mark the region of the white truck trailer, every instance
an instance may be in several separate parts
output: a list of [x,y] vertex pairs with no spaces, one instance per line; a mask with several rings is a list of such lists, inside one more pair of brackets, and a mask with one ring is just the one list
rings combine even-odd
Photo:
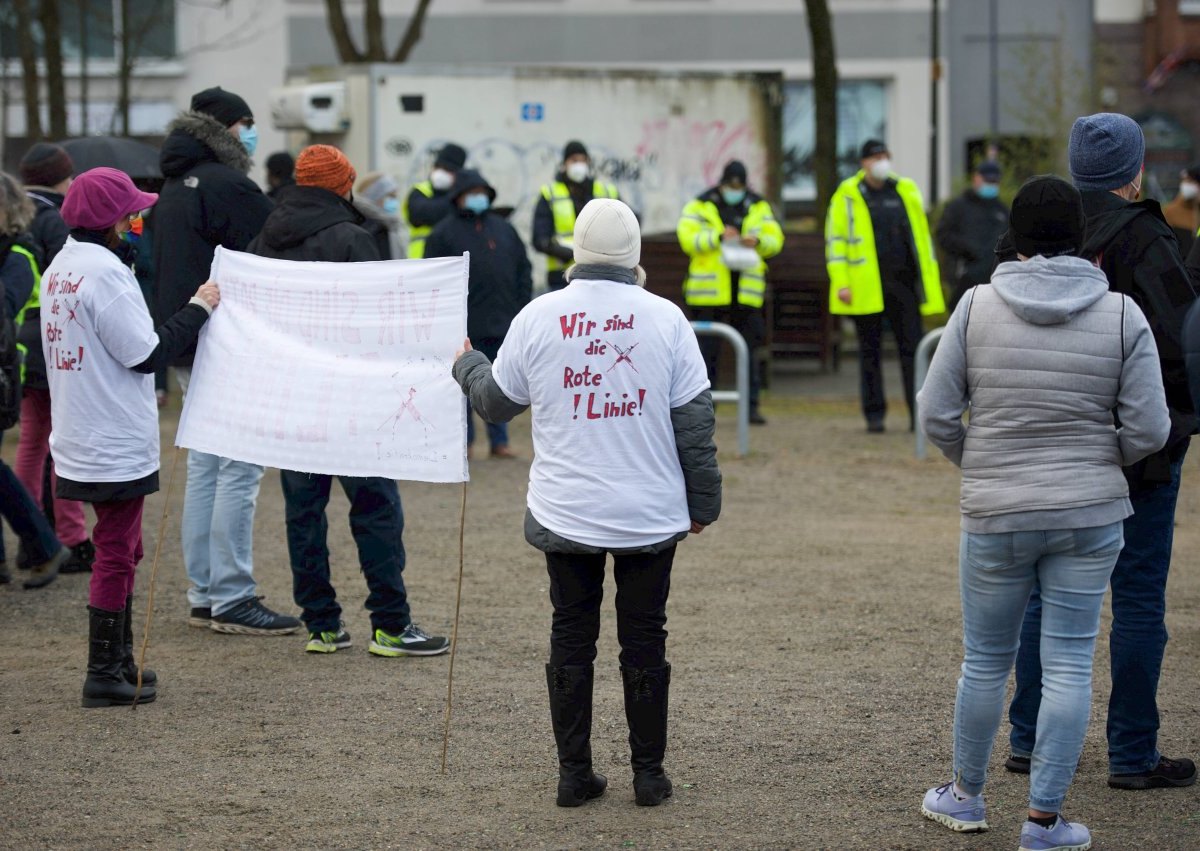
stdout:
[[645,233],[673,231],[684,203],[717,180],[730,158],[746,162],[752,188],[774,201],[780,193],[780,126],[782,79],[777,73],[708,74],[549,68],[479,68],[376,64],[315,71],[271,93],[274,126],[294,131],[291,147],[320,142],[339,145],[362,174],[373,169],[394,175],[405,191],[428,176],[434,153],[449,141],[468,150],[468,167],[479,169],[497,191],[496,206],[513,208],[511,219],[527,242],[540,187],[554,178],[565,142],[576,138],[588,146],[598,176],[616,184],[623,198],[639,213]]

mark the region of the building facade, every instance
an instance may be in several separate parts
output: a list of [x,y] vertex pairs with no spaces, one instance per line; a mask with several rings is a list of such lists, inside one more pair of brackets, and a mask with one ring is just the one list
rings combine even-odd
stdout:
[[[1183,127],[1195,139],[1197,116],[1182,93],[1197,72],[1185,40],[1182,45],[1152,4],[1135,0],[831,0],[840,79],[838,148],[844,172],[853,171],[862,140],[883,137],[892,148],[897,169],[916,180],[928,197],[935,167],[939,196],[951,196],[987,139],[1016,140],[1061,136],[1075,115],[1097,108],[1117,109],[1155,119],[1151,127]],[[801,0],[436,0],[409,61],[414,65],[554,65],[593,68],[780,72],[784,76],[782,197],[801,206],[815,195],[812,167],[813,107],[809,34]],[[154,138],[196,90],[219,84],[246,97],[260,121],[260,158],[288,144],[286,135],[270,126],[267,93],[293,76],[338,63],[323,0],[229,0],[223,3],[141,3],[161,16],[132,72],[130,133]],[[70,133],[110,131],[114,124],[120,0],[88,0],[86,8],[112,6],[105,21],[87,25],[88,109],[81,109],[79,24],[63,27]],[[16,33],[9,11],[1,13],[4,160],[9,168],[26,145]],[[936,134],[932,120],[931,39],[935,4],[940,11],[941,76]],[[385,4],[385,44],[398,44],[413,3]],[[1200,28],[1199,2],[1159,0],[1157,8],[1176,8],[1188,34]],[[1144,89],[1141,82],[1171,56],[1175,64],[1158,90]],[[351,31],[361,44],[362,3],[345,0]],[[82,0],[59,0],[65,20],[77,15]]]

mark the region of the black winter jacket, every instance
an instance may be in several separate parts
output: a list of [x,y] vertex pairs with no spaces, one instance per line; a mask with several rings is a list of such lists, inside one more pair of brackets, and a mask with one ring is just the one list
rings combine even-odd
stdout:
[[[458,211],[437,225],[427,239],[424,258],[461,256],[465,251],[470,253],[468,308],[468,336],[479,340],[504,338],[513,319],[532,298],[531,266],[524,244],[514,228],[504,218],[490,211],[478,216],[467,211]],[[472,186],[455,186],[456,195]]]
[[391,240],[391,229],[388,222],[379,216],[383,215],[377,207],[361,199],[355,199],[352,203],[355,208],[363,217],[362,227],[370,234],[375,241],[380,260],[402,259],[393,256]]
[[998,240],[1008,228],[1009,210],[1000,199],[983,199],[973,189],[969,189],[948,203],[942,213],[936,232],[937,242],[952,263],[954,286],[953,300],[955,304],[967,288],[989,281],[992,268],[993,251]]
[[1200,410],[1200,301],[1197,301],[1190,310],[1185,321],[1184,334],[1184,345],[1185,357],[1188,371],[1190,391],[1195,405]]
[[[1197,297],[1175,237],[1156,200],[1128,202],[1109,191],[1083,191],[1082,198],[1087,224],[1082,257],[1097,258],[1111,290],[1129,296],[1141,309],[1149,322],[1158,350],[1171,425],[1167,446],[1125,470],[1132,487],[1157,485],[1170,480],[1168,464],[1186,452],[1188,440],[1200,424],[1189,388],[1183,341],[1184,319]],[[996,245],[997,262],[1018,259],[1009,233]]]
[[32,248],[40,270],[46,269],[63,246],[70,230],[62,218],[60,211],[64,200],[64,196],[45,187],[26,187],[26,194],[35,206],[35,217],[29,229],[32,242]]
[[380,260],[375,239],[363,227],[364,217],[353,205],[328,190],[317,187],[297,185],[282,193],[280,202],[267,218],[261,232],[249,245],[247,252],[263,257],[296,261],[352,262]]
[[[170,124],[169,135],[161,148],[160,166],[166,181],[147,225],[152,231],[157,286],[155,316],[160,323],[177,312],[194,295],[198,287],[207,280],[216,246],[243,251],[261,229],[273,204],[247,176],[252,162],[242,144],[218,121],[202,113],[187,112]],[[177,366],[189,366],[194,358],[194,346],[174,361]]]
[[409,193],[407,198],[408,220],[411,227],[435,226],[455,212],[455,206],[451,199],[451,190],[442,191],[434,190],[432,196],[427,196],[414,188]]
[[[65,196],[43,187],[26,187],[26,193],[35,206],[35,217],[30,227],[30,248],[38,264],[39,271],[44,271],[62,248],[70,230],[59,213]],[[48,386],[44,357],[41,344],[40,317],[40,307],[26,310],[23,324],[18,331],[18,339],[26,348],[24,367],[24,386],[45,390]]]
[[33,273],[25,256],[12,251],[15,245],[25,246],[29,240],[10,234],[0,235],[0,283],[8,317],[13,320],[29,299],[34,285]]

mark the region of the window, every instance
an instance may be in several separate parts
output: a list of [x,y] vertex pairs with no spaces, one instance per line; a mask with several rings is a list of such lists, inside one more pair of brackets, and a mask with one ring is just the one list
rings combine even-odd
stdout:
[[[816,197],[816,185],[812,159],[815,152],[815,106],[812,83],[808,81],[790,81],[785,84],[783,112],[783,138],[784,160],[783,197],[785,201],[813,201]],[[886,83],[881,80],[839,80],[837,114],[838,178],[842,179],[855,173],[859,167],[859,151],[863,142],[870,138],[887,139]]]
[[[102,62],[115,60],[118,54],[118,33],[122,4],[126,7],[128,16],[126,23],[131,53],[138,58],[168,58],[176,55],[175,32],[175,2],[125,2],[121,0],[58,0],[63,59],[67,62],[77,61],[86,53],[87,59]],[[0,50],[4,59],[13,60],[20,55],[18,38],[32,37],[41,57],[43,36],[38,17],[40,3],[36,0],[30,0],[31,12],[34,20],[31,33],[19,34],[13,4],[2,4],[0,11]]]

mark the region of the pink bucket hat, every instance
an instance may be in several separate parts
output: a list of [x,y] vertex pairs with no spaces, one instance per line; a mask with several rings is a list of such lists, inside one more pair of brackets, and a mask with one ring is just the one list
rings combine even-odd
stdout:
[[125,216],[153,206],[158,200],[158,194],[143,192],[136,187],[128,175],[117,169],[106,167],[99,167],[87,171],[77,176],[70,186],[61,209],[61,215],[69,227],[93,230],[108,230]]

